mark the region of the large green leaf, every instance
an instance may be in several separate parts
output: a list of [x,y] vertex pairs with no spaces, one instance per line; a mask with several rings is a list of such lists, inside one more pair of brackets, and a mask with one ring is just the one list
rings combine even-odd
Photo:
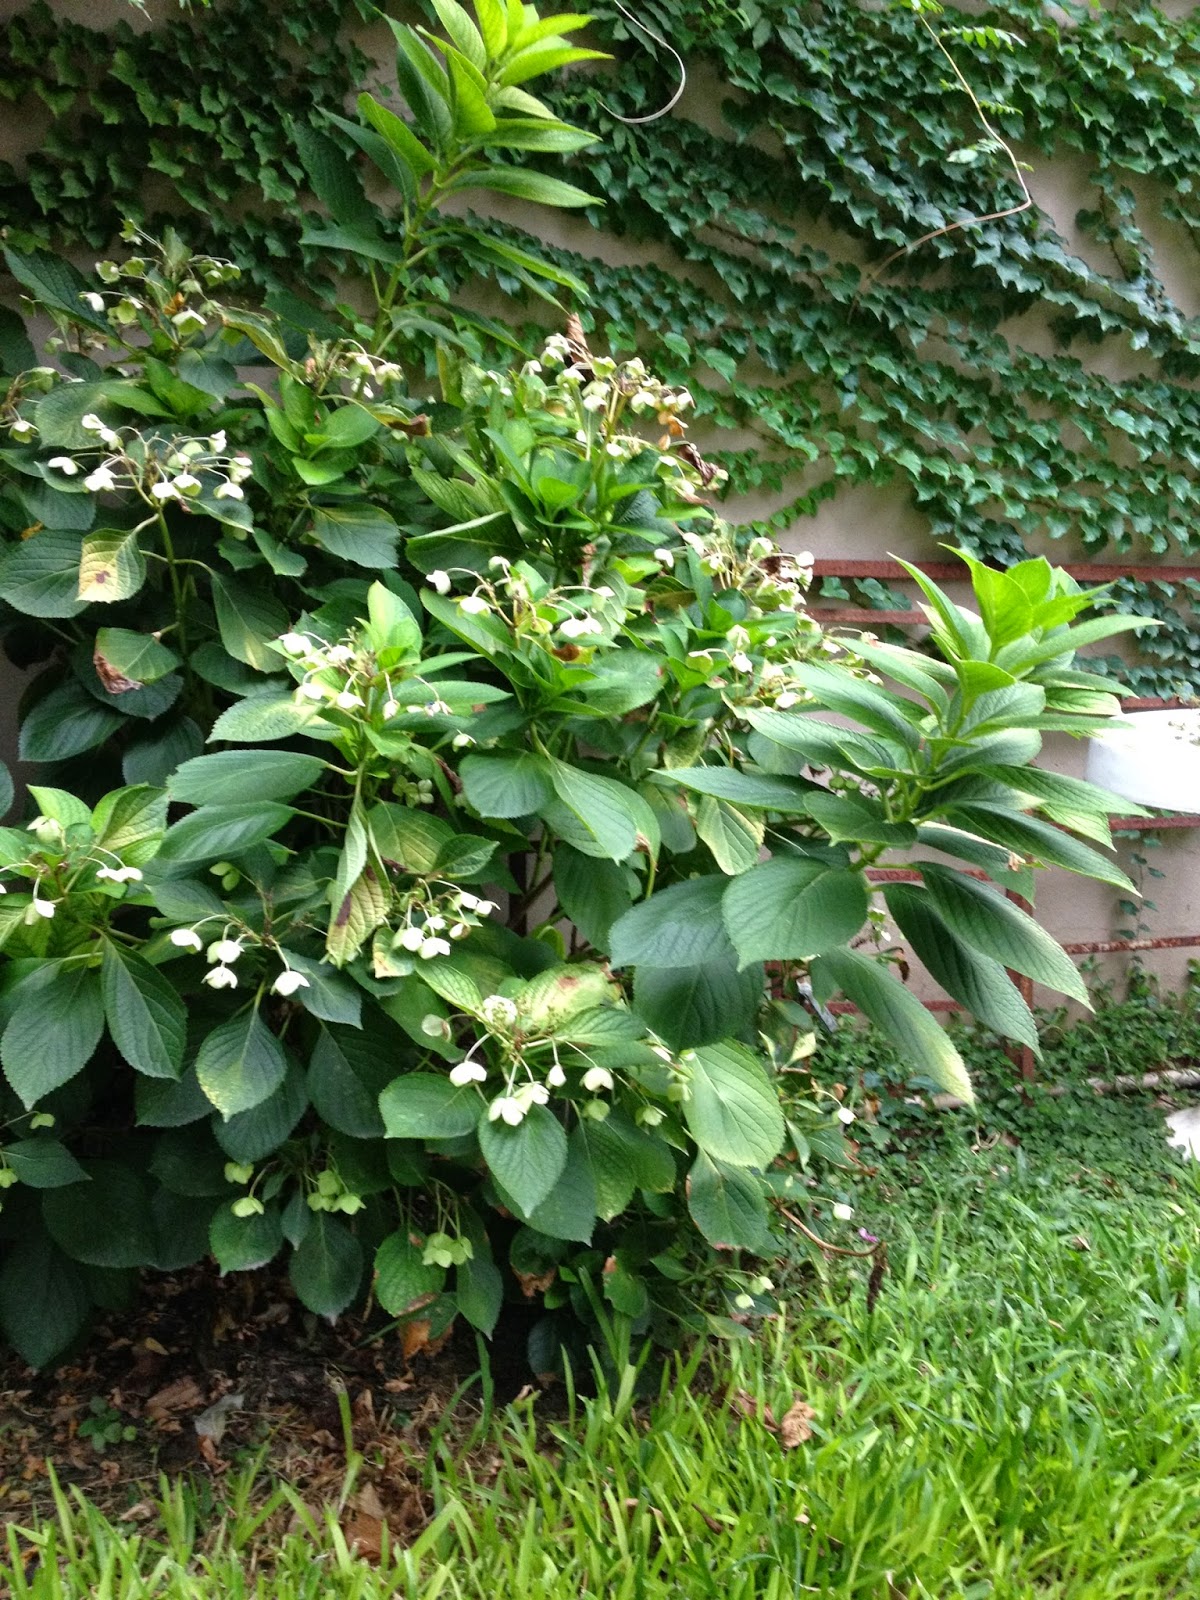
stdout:
[[568,1158],[568,1141],[561,1124],[547,1107],[534,1105],[517,1127],[511,1127],[501,1120],[491,1121],[486,1118],[479,1124],[479,1142],[485,1161],[497,1180],[527,1216],[532,1213],[548,1196],[560,1178]]
[[921,1002],[875,959],[845,948],[828,952],[817,958],[812,967],[814,987],[827,994],[839,989],[854,1004],[899,1048],[916,1072],[932,1080],[940,1088],[972,1104],[975,1098],[961,1057],[944,1030]]
[[313,786],[327,766],[319,757],[299,752],[271,750],[248,750],[223,752],[201,756],[183,763],[171,776],[168,787],[172,799],[198,806],[240,804],[252,793],[256,802],[287,799]]
[[685,1120],[699,1148],[714,1159],[745,1167],[766,1167],[782,1147],[785,1133],[784,1120],[776,1091],[758,1057],[745,1047],[727,1040],[685,1052],[681,1060],[688,1079],[688,1094],[684,1104]]
[[101,744],[122,725],[122,716],[100,705],[78,684],[71,682],[56,688],[34,705],[22,723],[19,741],[19,753],[22,760],[33,762],[55,762],[69,759]]
[[364,1265],[362,1248],[358,1240],[344,1223],[327,1213],[317,1211],[304,1238],[293,1254],[289,1268],[289,1277],[302,1304],[316,1315],[334,1318],[353,1301],[361,1285]]
[[281,1043],[254,1009],[220,1025],[207,1034],[200,1047],[196,1061],[196,1076],[208,1099],[226,1119],[261,1104],[280,1086],[287,1072],[287,1062]]
[[82,1272],[41,1229],[33,1229],[8,1246],[0,1272],[0,1329],[22,1359],[35,1368],[44,1367],[61,1354],[86,1324],[92,1303]]
[[1055,940],[1030,916],[993,887],[933,863],[922,863],[922,876],[934,909],[954,934],[975,949],[1039,983],[1056,990],[1090,1007],[1087,989],[1074,964]]
[[485,1103],[473,1085],[456,1088],[445,1078],[427,1073],[409,1073],[395,1079],[380,1093],[379,1104],[387,1136],[391,1138],[450,1139],[462,1137],[474,1132]]
[[101,984],[106,1020],[115,1045],[130,1066],[148,1077],[177,1079],[181,1076],[188,1018],[184,1004],[170,980],[140,956],[109,939],[104,941],[101,968]]
[[147,1187],[139,1175],[121,1162],[104,1160],[85,1163],[88,1181],[44,1192],[41,1213],[55,1244],[73,1259],[90,1266],[117,1269],[137,1268],[152,1263],[156,1252]]
[[19,995],[0,1042],[0,1062],[10,1085],[27,1109],[75,1076],[89,1062],[102,1034],[104,1017],[98,973],[85,965],[62,963],[36,984],[27,984]]
[[632,894],[628,869],[608,860],[588,856],[562,843],[554,852],[554,886],[560,907],[587,942],[602,952],[609,952],[612,926],[631,906]]
[[378,1038],[359,1030],[337,1026],[320,1028],[311,1057],[308,1078],[310,1097],[319,1115],[334,1129],[355,1138],[382,1138],[386,1132],[379,1104],[381,1093],[395,1077],[395,1064],[388,1052],[380,1050]]
[[216,720],[209,735],[209,742],[251,743],[261,740],[274,740],[289,737],[315,721],[319,713],[311,703],[297,701],[293,693],[273,688],[246,697],[224,711]]
[[9,546],[0,558],[0,597],[21,614],[44,618],[70,618],[82,611],[87,603],[78,596],[81,541],[77,532],[43,529],[35,535]]
[[382,1310],[393,1316],[402,1316],[420,1308],[441,1291],[445,1281],[445,1269],[434,1264],[424,1264],[422,1246],[414,1241],[406,1227],[389,1234],[378,1247],[375,1257],[375,1295]]
[[334,556],[366,568],[391,569],[396,564],[396,543],[399,536],[399,527],[387,513],[364,501],[348,506],[314,508],[312,531],[319,543]]
[[104,795],[94,809],[91,820],[98,845],[119,855],[127,865],[143,866],[156,855],[166,827],[167,799],[164,789],[148,784],[134,784]]
[[30,1188],[45,1189],[62,1187],[87,1180],[87,1174],[76,1159],[59,1140],[37,1135],[7,1143],[4,1149],[4,1158],[22,1184]]
[[212,580],[213,598],[222,642],[230,655],[263,673],[279,669],[280,657],[270,646],[288,627],[288,614],[267,584],[252,585],[217,573]]
[[275,1154],[293,1132],[309,1106],[306,1076],[294,1058],[289,1058],[283,1082],[263,1101],[226,1119],[214,1116],[212,1123],[213,1138],[230,1160],[240,1163],[255,1163]]
[[179,656],[152,635],[119,628],[101,628],[97,633],[94,647],[97,666],[102,662],[106,671],[105,684],[109,683],[113,673],[133,684],[144,684],[157,681],[180,665]]
[[747,772],[724,766],[674,768],[667,774],[672,782],[681,784],[686,788],[740,805],[783,812],[801,813],[805,811],[807,796],[812,793],[813,786],[805,781],[758,772]]
[[758,860],[764,835],[762,818],[750,816],[728,802],[706,794],[701,796],[695,815],[696,832],[709,849],[719,869],[731,876],[747,871]]
[[211,1251],[223,1276],[230,1272],[255,1270],[269,1263],[277,1255],[283,1244],[281,1216],[278,1205],[267,1206],[262,1213],[256,1213],[244,1218],[235,1215],[228,1204],[223,1204],[215,1212],[210,1223],[209,1240]]
[[744,1168],[717,1161],[701,1149],[688,1175],[687,1200],[689,1213],[705,1239],[717,1249],[743,1248],[761,1254],[772,1253],[772,1244],[763,1182]]
[[818,792],[809,794],[806,801],[806,810],[834,841],[861,844],[879,843],[896,848],[907,848],[916,842],[916,830],[911,823],[890,821],[881,802],[860,794],[837,794]]
[[83,296],[95,290],[95,282],[87,278],[68,260],[45,251],[21,253],[6,247],[3,252],[9,270],[18,283],[41,305],[102,333],[109,333],[109,325],[103,313],[93,310]]
[[867,918],[868,892],[861,873],[804,858],[779,856],[733,879],[726,889],[722,905],[725,925],[743,966],[757,960],[806,960],[855,936]]
[[471,806],[483,817],[513,819],[533,814],[551,798],[553,791],[548,761],[535,753],[498,753],[468,756],[462,763],[460,772],[466,797]]
[[248,802],[232,805],[205,805],[171,826],[164,836],[160,850],[160,859],[181,862],[203,862],[239,855],[270,838],[295,814],[292,808],[275,802]]
[[636,969],[633,1004],[642,1021],[674,1049],[713,1043],[728,1036],[745,1037],[752,1032],[763,997],[763,970],[760,964],[738,969],[736,953],[731,950],[727,957],[688,967],[664,968],[642,965]]
[[572,208],[603,203],[599,197],[566,182],[525,168],[493,166],[484,168],[473,168],[449,186],[451,190],[466,190],[480,188],[507,195],[522,200],[559,208]]
[[[638,795],[616,780],[601,777],[557,760],[548,762],[552,787],[559,800],[575,818],[590,841],[583,853],[602,856],[614,861],[621,861],[631,854],[637,846],[640,820],[645,804]],[[576,838],[575,845],[581,849],[585,842]]]
[[611,928],[611,958],[614,966],[645,965],[662,968],[690,967],[709,962],[727,960],[734,952],[721,917],[722,898],[730,886],[727,878],[711,875],[682,882],[657,892],[626,911]]
[[888,909],[915,955],[947,993],[962,1003],[973,1016],[1004,1036],[1018,1040],[1038,1051],[1037,1027],[1027,1006],[1001,963],[960,941],[933,908],[927,890],[917,884],[897,883],[886,885],[884,892]]
[[1131,882],[1112,860],[1046,821],[1014,813],[1002,806],[982,803],[952,805],[945,813],[945,820],[950,824],[977,834],[1021,856],[1062,867],[1074,873],[1108,883],[1125,892],[1137,892]]

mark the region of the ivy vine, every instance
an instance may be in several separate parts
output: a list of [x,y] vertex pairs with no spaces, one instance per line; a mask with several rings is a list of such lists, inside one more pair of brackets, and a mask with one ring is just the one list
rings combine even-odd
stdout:
[[[753,436],[753,447],[724,451],[733,491],[766,490],[779,500],[769,529],[788,529],[847,484],[901,485],[928,522],[931,536],[1007,564],[1050,536],[1093,560],[1200,554],[1200,326],[1169,295],[1154,244],[1166,234],[1187,253],[1200,244],[1199,14],[1174,19],[1142,0],[1109,10],[1017,0],[915,20],[911,4],[888,11],[853,0],[644,0],[638,14],[686,57],[695,81],[727,84],[717,132],[679,112],[660,121],[626,126],[601,107],[642,115],[671,97],[678,68],[612,4],[600,0],[594,31],[618,59],[610,71],[570,75],[557,91],[556,111],[607,136],[587,159],[586,185],[608,201],[591,216],[597,227],[669,248],[668,267],[609,266],[588,254],[560,256],[594,291],[585,319],[619,350],[637,344],[671,381],[687,380],[709,425]],[[50,134],[22,177],[0,171],[0,200],[15,241],[106,244],[120,214],[155,221],[147,170],[165,180],[164,209],[191,208],[196,243],[241,258],[266,285],[313,288],[313,266],[297,243],[304,182],[287,124],[341,103],[365,70],[347,29],[360,15],[352,0],[223,0],[143,34],[119,24],[101,50],[93,34],[34,6],[9,23],[0,95],[39,94],[55,115]],[[1131,685],[1141,695],[1200,694],[1200,585],[1122,581],[1118,605],[1166,624],[1142,637]],[[1037,207],[978,224],[970,219],[1020,204],[1020,182],[950,73],[934,32],[961,63],[993,125],[1035,168],[1079,151],[1092,195],[1077,217],[1092,259],[1081,259]],[[1017,321],[1035,314],[1053,331],[1053,349],[1023,343]],[[805,242],[814,218],[836,243],[824,251]],[[861,592],[864,604],[895,601],[879,584]]]

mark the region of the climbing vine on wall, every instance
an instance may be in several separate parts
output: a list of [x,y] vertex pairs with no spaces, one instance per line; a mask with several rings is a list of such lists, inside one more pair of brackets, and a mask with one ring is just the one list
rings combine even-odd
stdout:
[[[607,266],[586,249],[563,257],[593,288],[587,316],[616,347],[640,344],[671,378],[689,381],[702,417],[740,446],[723,454],[734,488],[773,496],[772,530],[791,528],[847,484],[902,485],[939,539],[1006,563],[1050,537],[1090,560],[1200,554],[1200,327],[1170,298],[1155,249],[1167,237],[1177,258],[1199,242],[1200,15],[1174,19],[1140,0],[1107,11],[1021,0],[920,18],[910,2],[887,11],[848,0],[788,4],[741,0],[645,0],[637,14],[687,59],[693,93],[670,118],[627,126],[610,114],[644,115],[671,97],[677,64],[608,2],[595,6],[597,41],[618,55],[615,68],[572,75],[559,86],[556,109],[606,136],[587,157],[587,186],[608,200],[591,214],[596,226],[654,246],[659,266]],[[25,175],[0,174],[0,203],[18,236],[99,245],[122,212],[190,208],[196,237],[253,264],[262,281],[312,288],[312,267],[297,245],[302,178],[286,137],[287,119],[339,104],[364,73],[352,0],[223,1],[142,34],[120,25],[111,36],[111,73],[91,34],[34,7],[10,24],[5,96],[39,95],[55,116]],[[1200,631],[1192,612],[1200,586],[1125,581],[1120,606],[1163,619],[1129,676],[1137,693],[1170,695],[1200,690]],[[962,67],[992,124],[1036,170],[1078,151],[1091,195],[1075,221],[1088,239],[1084,261],[1036,207],[973,225],[969,219],[1020,205],[1021,183],[952,74],[936,34]]]

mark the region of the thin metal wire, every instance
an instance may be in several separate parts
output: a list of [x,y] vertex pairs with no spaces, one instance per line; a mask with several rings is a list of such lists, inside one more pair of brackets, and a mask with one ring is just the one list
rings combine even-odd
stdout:
[[627,125],[643,125],[651,123],[669,114],[679,102],[687,86],[687,70],[683,58],[671,44],[641,21],[619,0],[612,1],[631,24],[655,42],[670,52],[677,63],[680,71],[680,83],[670,100],[659,110],[648,115],[629,117],[622,115],[601,101],[601,108],[616,120]]

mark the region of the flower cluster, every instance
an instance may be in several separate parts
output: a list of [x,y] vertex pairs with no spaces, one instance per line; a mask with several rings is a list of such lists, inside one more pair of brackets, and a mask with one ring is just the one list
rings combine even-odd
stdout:
[[412,968],[403,960],[405,956],[425,960],[450,955],[453,943],[466,938],[470,932],[497,909],[496,903],[451,884],[421,879],[416,881],[402,903],[399,926],[392,928],[386,944],[376,941],[376,976],[401,975]]
[[[81,460],[75,455],[55,455],[43,463],[49,471],[71,480],[83,472],[82,487],[95,494],[130,488],[154,508],[170,501],[188,502],[208,492],[214,499],[243,500],[243,483],[252,475],[252,459],[241,453],[229,453],[225,431],[202,437],[171,441],[158,450],[135,430],[117,430],[96,413],[88,413],[80,420],[83,430],[94,435],[102,457],[99,461]],[[30,422],[28,437],[36,432]]]
[[[204,950],[209,968],[202,981],[213,989],[236,989],[240,983],[235,969],[248,944],[267,944],[246,929],[233,933],[227,923],[220,937],[206,944],[200,930],[202,922],[192,926],[174,928],[169,935],[169,941],[175,948],[198,953]],[[310,987],[310,980],[291,966],[285,953],[272,940],[272,946],[278,953],[284,965],[270,986],[270,992],[281,997],[289,997],[301,989]]]

